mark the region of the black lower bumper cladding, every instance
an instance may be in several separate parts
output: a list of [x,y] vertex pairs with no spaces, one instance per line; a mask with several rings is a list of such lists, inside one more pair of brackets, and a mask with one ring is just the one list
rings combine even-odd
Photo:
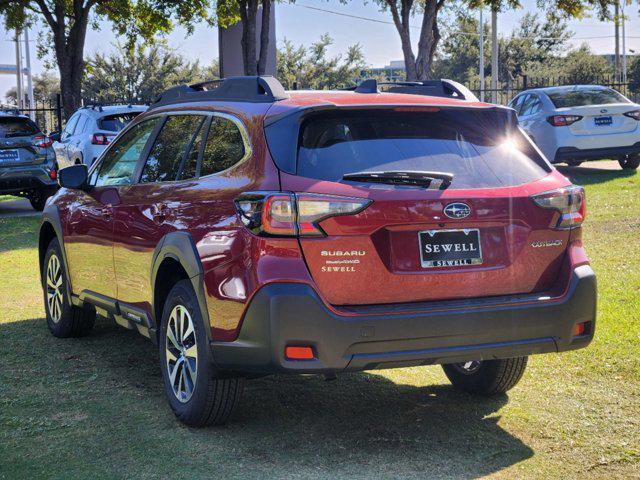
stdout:
[[[340,315],[327,308],[311,286],[294,283],[276,283],[265,286],[255,295],[248,308],[237,341],[212,343],[214,359],[220,370],[259,374],[280,373],[327,373],[493,359],[578,349],[587,346],[594,336],[596,312],[596,278],[590,266],[584,265],[574,269],[566,294],[556,299],[542,294],[395,306],[392,314],[378,314],[380,307],[357,307],[341,309]],[[312,360],[297,361],[284,358],[285,346],[312,346],[316,357]],[[577,337],[572,336],[574,324],[588,322],[585,333]]]

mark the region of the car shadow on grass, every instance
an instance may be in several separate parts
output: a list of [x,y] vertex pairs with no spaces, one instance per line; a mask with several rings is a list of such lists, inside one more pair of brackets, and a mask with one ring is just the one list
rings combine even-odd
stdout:
[[[63,420],[80,406],[91,427],[82,426],[83,443],[87,452],[103,448],[104,438],[115,443],[122,442],[143,452],[154,450],[157,459],[185,456],[185,467],[197,477],[213,462],[229,478],[234,477],[242,463],[242,478],[266,478],[271,471],[278,478],[291,474],[296,478],[475,478],[499,471],[531,457],[534,450],[501,426],[499,411],[508,401],[508,395],[485,398],[459,393],[447,384],[419,386],[394,383],[382,371],[340,375],[338,380],[328,382],[317,376],[273,376],[249,381],[241,406],[227,426],[202,429],[188,429],[177,422],[165,402],[156,346],[138,335],[100,319],[90,336],[79,339],[58,339],[49,335],[44,319],[3,324],[5,371],[13,385],[25,380],[37,383],[37,391],[30,390],[28,405],[43,405],[43,416],[55,409]],[[146,459],[144,473],[163,475],[161,460]],[[24,350],[28,348],[32,368],[24,369]],[[20,416],[39,417],[40,411],[19,410]],[[56,406],[48,404],[54,394],[62,398]],[[99,461],[111,466],[118,458],[105,458]],[[73,384],[73,392],[68,401],[65,387]],[[38,431],[38,441],[47,444],[47,437]],[[425,369],[414,368],[415,376],[424,375]],[[16,401],[20,403],[21,390],[16,390]],[[85,458],[73,458],[80,466]]]
[[584,186],[589,185],[604,183],[622,178],[632,177],[638,173],[634,170],[621,170],[601,169],[593,167],[579,167],[557,166],[556,167],[562,174],[566,176],[575,184]]

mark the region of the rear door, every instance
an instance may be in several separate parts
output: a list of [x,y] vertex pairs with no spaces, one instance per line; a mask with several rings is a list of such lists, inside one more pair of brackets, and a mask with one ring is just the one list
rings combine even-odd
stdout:
[[[283,189],[372,199],[373,203],[359,214],[331,217],[319,224],[327,236],[316,238],[301,238],[300,243],[311,274],[320,291],[331,304],[342,305],[428,301],[535,292],[549,289],[557,277],[568,239],[568,232],[549,231],[554,213],[536,206],[529,195],[557,187],[550,168],[511,121],[510,115],[499,114],[493,109],[469,109],[405,108],[391,110],[372,110],[328,112],[308,116],[302,123],[296,175],[283,174]],[[436,180],[431,188],[393,184],[346,181],[342,178],[348,172],[446,172],[454,175],[451,187],[441,190]],[[557,242],[546,248],[531,247],[541,241]]]
[[69,120],[61,133],[59,141],[54,142],[53,147],[55,151],[57,161],[61,169],[62,168],[71,165],[68,154],[68,146],[79,118],[80,115],[77,111]]

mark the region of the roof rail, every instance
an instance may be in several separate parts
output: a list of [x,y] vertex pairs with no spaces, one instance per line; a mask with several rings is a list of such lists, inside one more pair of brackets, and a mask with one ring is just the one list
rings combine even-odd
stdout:
[[190,85],[182,85],[171,88],[161,94],[152,107],[175,103],[190,102],[213,100],[231,102],[270,103],[285,99],[289,97],[281,83],[273,76],[238,76],[217,80],[211,80]]
[[94,103],[88,103],[82,106],[81,108],[86,109],[90,109],[94,110],[98,109],[99,113],[103,111],[103,104],[101,103],[96,102]]
[[477,97],[466,87],[459,83],[449,79],[437,79],[435,80],[430,80],[410,82],[383,82],[379,84],[383,86],[383,91],[394,93],[402,93],[452,98],[457,98],[462,100],[479,101]]

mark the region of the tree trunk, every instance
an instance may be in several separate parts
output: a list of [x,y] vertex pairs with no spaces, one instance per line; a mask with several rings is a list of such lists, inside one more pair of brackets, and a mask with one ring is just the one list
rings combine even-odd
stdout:
[[245,75],[257,75],[258,71],[256,57],[256,20],[258,4],[258,0],[240,0],[240,13],[242,26],[243,30],[241,44],[242,44],[243,60]]
[[85,65],[83,56],[90,6],[85,8],[81,1],[74,0],[74,22],[68,29],[65,20],[64,9],[61,2],[57,2],[53,12],[47,11],[45,17],[52,30],[55,50],[60,76],[60,90],[63,103],[64,114],[67,120],[80,106],[82,95],[82,83]]
[[268,59],[269,45],[270,27],[271,5],[271,0],[262,0],[262,15],[260,41],[260,51],[257,68],[259,76],[265,74]]
[[425,80],[429,78],[432,63],[440,37],[439,29],[437,23],[437,15],[445,0],[426,0],[423,9],[423,15],[419,41],[417,58],[414,54],[411,42],[410,29],[411,12],[413,8],[414,0],[400,0],[400,9],[398,9],[398,0],[385,0],[388,8],[391,12],[393,20],[400,37],[406,70],[406,81],[412,81]]
[[432,63],[440,37],[439,29],[437,23],[437,17],[439,9],[439,2],[435,0],[429,0],[424,6],[423,16],[420,36],[418,46],[418,53],[416,63],[416,70],[417,80],[425,80],[429,78]]

